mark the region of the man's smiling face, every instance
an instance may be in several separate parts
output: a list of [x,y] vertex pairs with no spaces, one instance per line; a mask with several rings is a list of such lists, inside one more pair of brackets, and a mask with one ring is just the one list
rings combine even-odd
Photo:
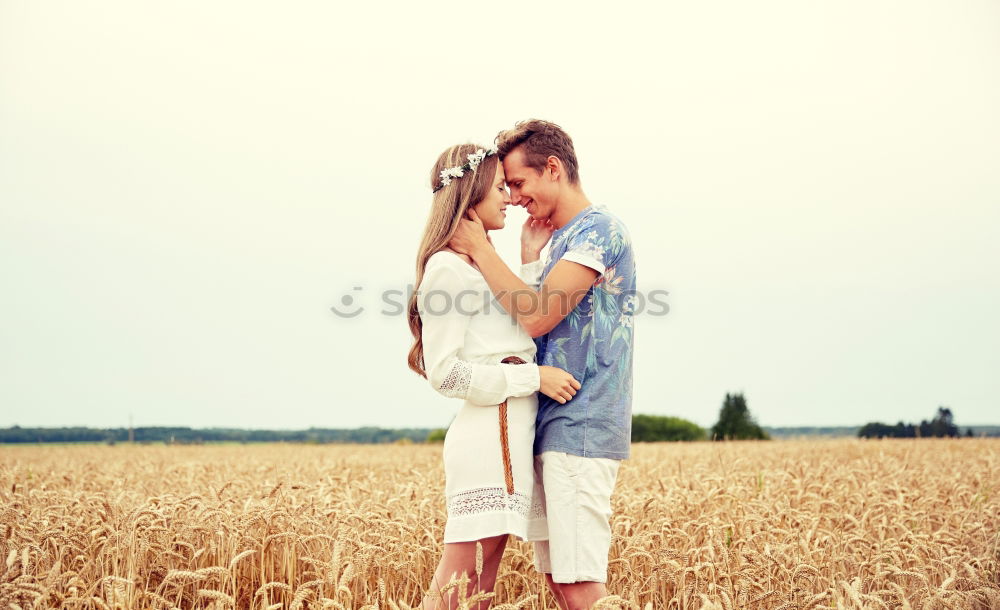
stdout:
[[557,185],[552,179],[547,168],[541,172],[525,164],[525,154],[520,146],[510,152],[503,160],[503,165],[506,181],[511,193],[511,202],[515,205],[524,207],[530,216],[536,219],[546,219],[555,211],[554,198],[557,193]]

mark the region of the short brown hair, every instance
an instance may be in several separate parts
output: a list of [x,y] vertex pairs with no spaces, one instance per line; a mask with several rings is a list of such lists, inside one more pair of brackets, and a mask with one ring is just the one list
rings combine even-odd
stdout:
[[519,146],[523,146],[526,165],[540,172],[545,168],[549,156],[554,156],[560,159],[567,172],[569,182],[574,185],[579,183],[578,165],[572,140],[568,134],[558,125],[544,120],[530,119],[517,123],[513,129],[500,132],[496,139],[499,156],[501,160]]

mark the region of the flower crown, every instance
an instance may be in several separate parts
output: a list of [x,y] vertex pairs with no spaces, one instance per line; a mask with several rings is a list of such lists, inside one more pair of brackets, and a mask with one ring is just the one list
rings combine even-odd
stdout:
[[497,153],[497,149],[495,145],[485,149],[479,148],[476,152],[468,154],[468,161],[463,165],[444,169],[440,173],[441,184],[431,191],[436,192],[449,185],[455,179],[463,177],[466,172],[474,173],[482,161],[487,157]]

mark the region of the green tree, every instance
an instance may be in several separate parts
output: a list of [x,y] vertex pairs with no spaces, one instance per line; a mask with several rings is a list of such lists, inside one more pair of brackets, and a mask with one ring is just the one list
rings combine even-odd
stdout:
[[631,442],[684,441],[704,440],[706,436],[705,430],[696,424],[678,417],[660,416],[639,414],[632,417]]
[[727,394],[720,412],[718,421],[711,430],[713,440],[743,440],[747,439],[762,440],[768,440],[769,436],[756,422],[751,415],[747,406],[746,401],[742,393]]
[[444,443],[445,437],[447,430],[445,429],[432,429],[428,434],[426,438],[426,442],[431,443]]

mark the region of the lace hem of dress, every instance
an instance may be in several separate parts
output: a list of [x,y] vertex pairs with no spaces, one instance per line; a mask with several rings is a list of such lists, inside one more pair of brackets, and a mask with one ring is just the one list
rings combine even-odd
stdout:
[[505,512],[512,512],[526,519],[545,518],[544,507],[537,496],[532,497],[516,491],[512,494],[508,494],[505,488],[497,487],[488,487],[469,490],[455,494],[449,497],[447,503],[448,516],[468,516],[486,513]]
[[471,380],[472,374],[472,366],[468,363],[458,359],[451,368],[442,383],[439,389],[442,394],[448,397],[464,398],[467,395]]

